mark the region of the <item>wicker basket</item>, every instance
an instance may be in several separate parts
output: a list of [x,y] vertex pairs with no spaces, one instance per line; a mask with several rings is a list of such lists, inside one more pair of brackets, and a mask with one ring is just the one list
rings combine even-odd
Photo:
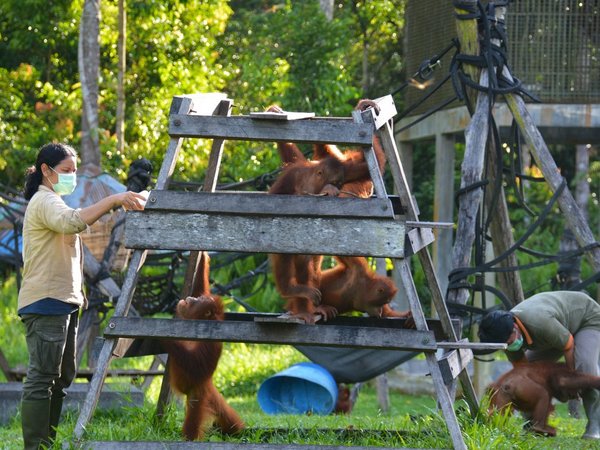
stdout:
[[[105,251],[111,239],[111,233],[119,214],[117,212],[105,216],[88,228],[88,230],[81,233],[81,237],[84,243],[96,259],[100,262],[103,260]],[[129,251],[121,245],[119,248],[111,270],[114,271],[121,271],[125,267],[128,257]]]

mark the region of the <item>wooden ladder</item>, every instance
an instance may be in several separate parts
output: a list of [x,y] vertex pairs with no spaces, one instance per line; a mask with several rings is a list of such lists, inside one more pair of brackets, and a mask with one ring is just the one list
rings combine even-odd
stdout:
[[[134,250],[115,310],[104,333],[105,340],[97,362],[97,367],[74,430],[74,441],[81,441],[95,408],[112,358],[122,356],[135,338],[158,338],[303,345],[360,347],[377,349],[412,350],[425,353],[439,403],[455,449],[466,449],[453,406],[458,378],[473,416],[479,407],[466,365],[472,358],[471,349],[481,345],[458,340],[455,321],[451,320],[445,304],[427,247],[433,240],[432,227],[445,225],[420,222],[395,143],[390,121],[397,112],[390,96],[377,99],[381,111],[354,112],[353,118],[317,118],[285,121],[258,119],[248,116],[229,116],[232,103],[224,94],[194,94],[174,97],[170,110],[169,127],[170,140],[157,181],[144,212],[127,212],[125,246]],[[223,322],[129,317],[128,313],[139,274],[148,249],[191,250],[192,257],[200,251],[226,251],[368,256],[392,258],[400,273],[401,285],[409,302],[417,329],[402,329],[403,320],[354,320],[313,325],[269,321],[269,314],[228,314]],[[320,142],[363,147],[377,196],[367,199],[268,195],[258,192],[215,192],[225,139],[252,141]],[[184,138],[209,138],[214,140],[203,192],[180,192],[167,190]],[[409,265],[412,254],[418,255],[431,291],[438,320],[425,319]],[[374,132],[379,135],[390,166],[398,199],[387,194],[372,146]],[[161,448],[159,444],[145,443],[145,448]],[[264,444],[264,448],[276,446]]]

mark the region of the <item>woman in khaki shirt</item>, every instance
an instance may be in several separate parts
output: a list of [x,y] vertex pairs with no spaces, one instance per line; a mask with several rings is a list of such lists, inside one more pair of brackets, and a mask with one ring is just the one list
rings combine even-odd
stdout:
[[72,193],[76,185],[77,155],[74,149],[64,144],[53,143],[43,146],[39,151],[35,165],[27,170],[24,195],[29,202],[25,213],[23,225],[23,279],[18,300],[18,313],[26,329],[26,339],[29,355],[27,374],[23,386],[21,409],[24,449],[38,449],[43,445],[48,446],[55,437],[66,389],[72,382],[76,373],[75,360],[76,340],[79,309],[88,306],[82,291],[82,245],[78,234],[110,210],[121,206],[133,210],[144,210],[147,194],[128,192],[119,193],[106,197],[95,204],[82,209],[73,209],[65,204],[60,196]]

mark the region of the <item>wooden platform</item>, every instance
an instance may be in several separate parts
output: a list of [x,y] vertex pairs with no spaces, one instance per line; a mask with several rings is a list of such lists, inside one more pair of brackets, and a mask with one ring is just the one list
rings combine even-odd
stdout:
[[[455,449],[466,449],[453,407],[457,375],[461,380],[472,414],[479,409],[466,366],[473,352],[457,341],[457,333],[447,311],[427,248],[433,240],[432,225],[420,222],[416,205],[407,183],[391,129],[391,118],[397,113],[391,96],[375,100],[381,110],[354,111],[352,118],[313,118],[298,120],[255,119],[245,116],[229,117],[232,101],[221,99],[215,102],[201,94],[173,98],[169,121],[170,140],[157,181],[156,189],[152,191],[145,212],[127,212],[125,246],[134,249],[120,297],[104,334],[106,339],[98,359],[98,374],[91,380],[95,392],[101,387],[112,357],[125,355],[128,347],[137,339],[181,339],[415,351],[425,353],[440,405]],[[299,324],[246,314],[238,316],[228,315],[223,322],[128,317],[128,310],[147,249],[191,250],[190,261],[195,260],[198,251],[225,251],[271,253],[366,256],[391,258],[402,280],[399,285],[409,301],[415,328],[406,330],[403,319],[342,318],[314,325]],[[350,199],[309,196],[280,196],[254,192],[216,193],[216,187],[225,139],[235,140],[342,144],[362,148],[374,187],[375,199]],[[168,189],[184,138],[214,139],[202,193],[173,192]],[[440,319],[437,334],[424,315],[411,272],[409,256],[418,255],[428,283],[436,313]],[[376,133],[385,152],[402,209],[388,196],[373,146]],[[94,394],[91,389],[74,430],[74,439],[80,443],[95,406]],[[221,445],[209,444],[163,443],[131,443],[131,448],[183,448],[191,445],[218,449]],[[279,448],[283,446],[226,443],[226,448]],[[451,344],[439,361],[436,355],[440,340]],[[101,443],[99,448],[123,448],[124,443]],[[194,263],[183,286],[193,286]]]

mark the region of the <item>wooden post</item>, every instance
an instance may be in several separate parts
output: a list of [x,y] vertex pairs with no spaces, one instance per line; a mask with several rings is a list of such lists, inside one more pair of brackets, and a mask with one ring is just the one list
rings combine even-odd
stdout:
[[[490,106],[489,96],[485,93],[478,92],[475,110],[470,123],[465,132],[466,141],[464,158],[461,168],[461,189],[480,183],[482,176],[485,151],[489,128],[488,118]],[[480,186],[460,195],[457,229],[452,255],[453,268],[469,267],[471,262],[471,255],[475,234],[475,228],[476,220],[483,196],[483,190]],[[462,53],[468,55],[479,55],[479,39],[477,19],[457,20],[457,31],[461,46]],[[447,301],[461,304],[465,304],[469,297],[469,291],[463,287],[459,289],[452,289],[448,292]],[[480,72],[476,66],[466,66],[464,70],[473,80],[479,80],[479,85],[488,86],[488,75],[486,71]],[[470,3],[475,7],[478,0],[468,0],[463,3]],[[468,11],[457,8],[457,14],[464,14]],[[472,106],[466,98],[468,110],[472,110]]]
[[[402,204],[406,209],[406,216],[409,220],[418,221],[418,210],[408,186],[405,174],[393,136],[392,126],[388,123],[378,131],[395,183],[395,190],[398,194]],[[428,283],[435,309],[439,315],[441,324],[450,341],[456,342],[458,339],[449,315],[431,257],[427,247],[417,252]],[[472,415],[478,414],[479,404],[468,372],[465,370],[460,372],[459,378]],[[394,264],[398,270],[402,279],[401,286],[408,294],[412,291],[412,278],[406,276],[408,260],[396,260]],[[411,302],[409,297],[409,303],[414,315],[415,304]],[[415,317],[415,323],[418,330],[420,325]],[[451,416],[446,416],[447,421],[451,421]],[[422,315],[421,305],[417,306]],[[434,383],[438,382],[435,376]],[[427,359],[432,365],[428,355]],[[445,414],[450,412],[446,410]]]
[[[507,105],[515,119],[520,130],[526,141],[535,160],[551,190],[554,194],[560,188],[564,180],[549,150],[526,107],[524,100],[519,95],[505,95]],[[581,210],[575,201],[567,186],[558,197],[557,202],[565,218],[567,226],[571,229],[580,247],[596,244],[594,236]],[[600,271],[600,246],[595,246],[586,255],[589,259],[595,271]]]
[[[476,19],[470,20],[457,20],[457,35],[460,42],[461,53],[467,55],[478,56],[480,52],[479,41],[478,23]],[[480,70],[475,66],[471,65],[464,68],[465,74],[469,76],[473,81],[480,79]],[[463,3],[466,4],[470,3],[474,8],[477,4],[478,0],[464,0]],[[456,14],[466,14],[469,12],[456,7]],[[467,95],[477,91],[470,90],[467,91]],[[470,110],[473,105],[467,104],[467,105]],[[469,98],[465,100],[469,103]]]
[[[453,222],[454,194],[454,173],[455,151],[454,147],[455,141],[453,135],[441,134],[436,134],[435,149],[435,183],[434,204],[433,221],[438,222]],[[433,258],[440,282],[440,288],[442,293],[446,293],[448,282],[448,278],[451,268],[451,257],[453,234],[453,229],[437,229],[434,232],[437,239],[433,245]]]
[[[462,168],[461,189],[481,182],[486,144],[488,144],[488,175],[491,185],[502,175],[496,164],[495,147],[492,141],[488,142],[490,101],[487,93],[479,91],[473,117],[465,132],[466,138],[466,148]],[[460,196],[459,201],[458,227],[453,252],[453,268],[470,267],[472,249],[475,237],[475,228],[478,211],[482,204],[483,188],[476,188]],[[491,204],[490,196],[486,196],[487,213],[493,217],[490,228],[494,246],[494,250],[497,255],[501,254],[513,245],[514,241],[503,189],[501,186],[496,206]],[[478,54],[478,37],[473,28],[477,29],[477,20],[457,20],[457,27],[461,45],[467,54]],[[501,289],[515,305],[524,298],[519,274],[515,272],[506,272],[498,277]],[[465,304],[469,297],[469,291],[463,288],[449,290],[447,301]],[[517,266],[517,256],[512,254],[499,265],[504,266]],[[488,71],[481,71],[479,85],[488,86]],[[496,15],[497,19],[503,19],[506,7],[496,7]],[[466,66],[465,72],[472,74],[476,67]],[[463,42],[463,38],[474,42]]]
[[[501,184],[497,197],[497,203],[492,204],[492,195],[487,195],[485,205],[488,216],[491,217],[490,227],[490,231],[495,256],[499,256],[514,245],[514,239],[505,196],[504,188]],[[500,290],[504,293],[514,306],[524,300],[524,295],[519,271],[511,271],[509,272],[498,272],[497,276],[497,280]],[[487,172],[491,185],[496,180],[502,180],[502,175],[501,168],[498,168],[497,160],[494,154],[495,150],[495,143],[492,139],[489,143],[488,149],[489,153],[487,161]],[[517,253],[513,252],[504,260],[499,263],[499,267],[518,267]],[[489,185],[488,192],[494,188]]]

